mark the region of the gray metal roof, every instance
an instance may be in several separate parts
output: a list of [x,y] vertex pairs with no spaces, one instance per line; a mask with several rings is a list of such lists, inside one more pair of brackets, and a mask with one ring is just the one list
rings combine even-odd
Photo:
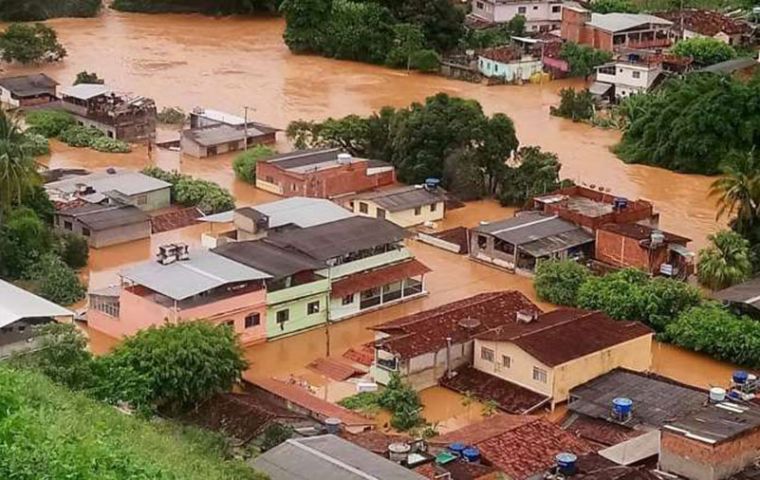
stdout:
[[185,261],[178,261],[168,265],[163,265],[155,261],[149,261],[120,272],[121,276],[125,278],[175,300],[182,300],[227,284],[241,282],[271,278],[271,275],[239,263],[212,252],[190,252],[190,259]]
[[731,402],[722,402],[715,404],[708,404],[704,405],[695,411],[686,413],[663,427],[671,433],[681,434],[689,438],[703,443],[714,444],[727,440],[747,432],[760,428],[760,406],[753,403],[745,403],[739,404]]
[[54,95],[58,84],[55,80],[42,73],[38,74],[0,78],[0,85],[14,94],[21,97],[33,96],[46,93]]
[[557,236],[564,233],[576,231],[579,227],[554,215],[548,215],[538,212],[531,211],[520,214],[512,218],[479,226],[472,230],[481,233],[485,233],[515,245],[521,245],[537,241],[548,237]]
[[[218,145],[235,141],[242,141],[245,137],[246,131],[242,126],[238,127],[224,124],[210,126],[182,131],[182,135],[203,146],[211,146]],[[275,128],[260,124],[253,124],[249,123],[247,131],[248,138],[255,138],[267,135],[271,133],[276,132]]]
[[84,100],[88,100],[101,95],[112,93],[112,90],[108,87],[102,84],[88,84],[82,83],[77,85],[62,87],[60,91],[62,95]]
[[288,440],[276,447],[260,455],[251,462],[253,468],[266,474],[273,480],[421,480],[425,477],[350,442],[334,435],[319,436]]
[[620,13],[616,12],[606,14],[592,13],[591,20],[587,24],[609,32],[617,32],[626,30],[647,24],[672,25],[672,22],[652,15],[644,14]]
[[713,297],[717,299],[734,303],[743,303],[754,307],[760,309],[760,277],[755,278],[745,282],[714,293]]
[[401,187],[359,195],[354,199],[371,201],[390,212],[394,212],[401,211],[445,201],[444,194],[441,190],[429,190],[421,186],[405,186]]
[[535,257],[541,257],[582,245],[594,242],[594,237],[582,228],[578,227],[576,229],[542,238],[519,246],[521,250]]
[[614,398],[623,397],[631,399],[633,403],[632,417],[626,426],[644,425],[653,428],[659,428],[667,422],[694,411],[704,405],[708,392],[681,384],[669,379],[620,369],[614,370],[572,390],[568,406],[571,411],[595,418],[611,421],[612,402]]
[[269,163],[274,163],[279,167],[285,169],[291,169],[318,164],[330,161],[337,161],[337,155],[341,153],[341,149],[335,148],[323,148],[321,149],[311,149],[301,150],[275,155],[262,161]]
[[19,320],[27,318],[51,317],[68,316],[73,317],[74,313],[71,311],[45,299],[5,281],[0,280],[0,327],[4,327]]
[[403,240],[408,234],[404,229],[386,220],[368,217],[354,216],[344,219],[303,229],[275,233],[270,235],[266,241],[284,248],[299,251],[317,260],[324,261],[352,253]]
[[698,72],[704,72],[720,74],[728,74],[754,66],[758,65],[758,60],[753,57],[745,57],[743,58],[738,58],[729,60],[711,65],[698,70]]
[[352,213],[329,200],[316,198],[298,197],[293,197],[247,208],[269,217],[269,228],[275,228],[285,225],[292,224],[302,228],[306,228],[347,218],[352,217]]
[[135,171],[123,170],[115,170],[115,174],[107,171],[72,177],[45,184],[46,191],[58,191],[64,193],[74,193],[78,191],[78,185],[84,184],[93,188],[96,192],[103,193],[111,191],[116,191],[127,196],[137,195],[171,187],[169,183]]
[[299,272],[315,270],[324,268],[324,264],[297,252],[286,250],[260,240],[253,241],[233,242],[215,248],[213,252],[238,262],[269,274],[275,279],[284,278]]
[[122,226],[149,221],[151,217],[137,207],[128,205],[110,205],[88,204],[83,206],[56,212],[60,216],[69,216],[76,219],[84,225],[94,231],[100,231]]

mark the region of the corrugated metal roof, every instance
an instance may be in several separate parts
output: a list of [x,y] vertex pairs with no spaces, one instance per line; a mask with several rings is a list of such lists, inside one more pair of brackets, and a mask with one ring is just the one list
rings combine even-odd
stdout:
[[247,266],[211,252],[191,252],[189,261],[178,261],[168,265],[163,265],[155,261],[149,261],[120,272],[121,276],[125,278],[175,300],[182,300],[224,285],[231,283],[241,282],[271,278],[269,274]]
[[112,92],[110,88],[102,84],[89,84],[82,83],[72,86],[62,87],[60,91],[62,95],[84,100],[88,100],[101,95],[108,94]]
[[673,421],[666,424],[664,428],[669,432],[682,435],[686,437],[703,443],[716,444],[754,430],[760,428],[760,407],[756,404],[750,402],[739,404],[731,402],[711,403],[706,404],[703,400],[703,405],[698,409],[683,414]]
[[555,215],[548,215],[538,212],[526,212],[512,218],[476,227],[474,231],[488,234],[515,245],[521,245],[545,238],[576,230],[580,228],[570,222],[561,219]]
[[268,273],[275,279],[287,277],[299,272],[315,270],[324,268],[324,264],[304,255],[292,251],[288,251],[262,241],[231,242],[216,248],[213,252],[261,271]]
[[760,309],[760,277],[755,278],[750,280],[714,293],[713,297],[720,300],[737,303],[744,303]]
[[122,226],[149,221],[150,217],[144,212],[137,207],[129,205],[110,205],[89,204],[57,212],[59,216],[70,216],[76,219],[84,225],[94,231],[100,231]]
[[323,435],[313,437],[290,439],[254,459],[251,464],[254,468],[268,475],[273,480],[312,480],[319,479],[344,480],[423,480],[425,477],[341,438],[334,435]]
[[550,236],[528,243],[520,245],[521,250],[535,257],[541,257],[582,245],[594,242],[594,237],[590,234],[581,228],[576,229]]
[[406,186],[402,187],[359,195],[355,198],[358,200],[366,200],[371,201],[390,212],[395,212],[410,209],[445,201],[444,194],[441,190],[429,190],[420,186]]
[[277,166],[284,169],[293,169],[322,163],[330,161],[337,161],[337,155],[342,152],[339,148],[324,148],[322,149],[314,149],[300,150],[276,155],[261,161],[268,163],[273,163]]
[[49,183],[45,185],[46,190],[51,191],[57,191],[65,193],[75,193],[78,189],[78,185],[82,184],[92,187],[96,192],[103,193],[111,191],[116,191],[124,195],[131,196],[171,187],[169,183],[135,171],[123,170],[116,170],[115,174],[106,171],[85,175],[73,177]]
[[47,93],[55,95],[55,90],[58,82],[44,74],[38,74],[0,78],[0,85],[14,94],[14,95],[23,97],[28,96],[32,96]]
[[626,30],[643,25],[649,24],[668,25],[672,25],[672,22],[652,15],[644,14],[621,13],[617,12],[605,14],[592,13],[591,21],[586,24],[612,33]]
[[4,327],[19,320],[26,318],[51,317],[68,316],[73,317],[74,313],[71,311],[45,299],[5,281],[0,280],[0,327]]
[[[210,126],[186,130],[182,132],[183,135],[202,146],[212,146],[237,141],[241,141],[245,138],[246,130],[241,126],[234,126],[223,124]],[[275,128],[259,124],[254,125],[249,123],[247,130],[247,136],[254,139],[263,136],[276,132]]]
[[352,213],[329,200],[316,198],[298,197],[292,197],[286,199],[254,206],[249,208],[269,217],[269,228],[275,228],[285,225],[292,224],[302,228],[306,228],[352,217]]

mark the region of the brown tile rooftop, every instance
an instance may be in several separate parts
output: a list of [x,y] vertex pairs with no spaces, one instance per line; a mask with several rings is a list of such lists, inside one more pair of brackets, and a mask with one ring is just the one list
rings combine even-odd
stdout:
[[406,435],[395,435],[389,434],[376,430],[370,430],[354,434],[343,431],[340,434],[341,437],[359,446],[382,456],[386,456],[389,444],[398,443],[405,443],[410,442],[414,439]]
[[[644,225],[633,223],[629,223],[619,224],[613,223],[601,226],[600,229],[606,231],[618,234],[632,239],[641,241],[650,239],[652,232],[657,229]],[[685,244],[691,241],[691,239],[660,230],[663,234],[666,242],[673,243]]]
[[589,417],[584,415],[570,414],[565,420],[562,425],[565,430],[589,442],[599,449],[602,449],[622,442],[641,435],[646,432],[640,430],[636,430],[600,419]]
[[375,354],[374,351],[374,346],[371,342],[366,344],[363,344],[357,347],[352,347],[343,354],[343,357],[349,360],[365,366],[370,367],[373,363]]
[[513,414],[520,414],[532,411],[548,400],[548,398],[525,388],[471,367],[465,367],[458,370],[452,378],[443,377],[440,381],[441,385],[460,393],[468,393],[482,400],[491,400],[497,403],[498,407],[505,412]]
[[676,10],[665,12],[656,12],[652,15],[675,22],[675,26],[680,26],[683,17],[683,24],[685,29],[704,35],[711,37],[722,32],[730,35],[743,34],[749,34],[752,28],[745,22],[733,19],[727,16],[715,11],[696,9],[686,9],[682,11]]
[[339,381],[344,381],[363,372],[357,370],[346,361],[344,361],[340,358],[331,358],[321,358],[317,359],[308,365],[309,368],[332,379]]
[[387,333],[391,336],[379,342],[380,347],[408,359],[424,353],[438,351],[447,345],[447,336],[455,343],[460,343],[473,338],[480,334],[498,327],[520,333],[526,333],[542,327],[538,322],[517,322],[517,313],[523,311],[537,314],[542,311],[520,292],[514,291],[501,291],[481,294],[379,325],[372,329]]
[[188,207],[190,208],[179,209],[156,215],[151,218],[152,226],[152,233],[155,234],[185,227],[198,223],[197,219],[203,215],[202,212],[195,207]]

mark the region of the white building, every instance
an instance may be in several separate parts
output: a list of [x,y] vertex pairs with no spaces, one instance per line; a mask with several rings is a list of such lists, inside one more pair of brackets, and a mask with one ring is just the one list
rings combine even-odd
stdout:
[[563,0],[472,0],[472,15],[489,23],[505,23],[520,14],[526,18],[526,32],[546,32],[558,28],[561,22]]
[[662,64],[656,63],[637,63],[622,61],[617,61],[597,67],[596,81],[590,90],[595,94],[603,95],[612,90],[611,94],[617,99],[621,99],[636,93],[644,92],[650,89],[656,80],[663,72]]

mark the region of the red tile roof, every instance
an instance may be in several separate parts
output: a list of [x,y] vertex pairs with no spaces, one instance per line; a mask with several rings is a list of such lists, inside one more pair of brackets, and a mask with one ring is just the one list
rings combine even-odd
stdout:
[[195,207],[190,207],[179,210],[175,210],[160,214],[152,217],[152,233],[158,233],[186,227],[198,223],[197,219],[204,214]]
[[344,381],[353,376],[354,376],[365,372],[358,371],[346,362],[339,358],[319,358],[308,365],[309,368],[332,379],[339,381]]
[[681,23],[681,17],[683,14],[683,23],[685,29],[691,31],[707,36],[711,37],[721,32],[731,35],[740,34],[749,34],[751,30],[750,26],[746,22],[733,19],[716,11],[695,9],[688,9],[681,11],[677,10],[665,12],[654,12],[655,16],[674,22],[674,27],[679,27]]
[[[618,321],[612,319],[602,312],[594,312],[571,309],[563,309],[551,313],[560,312],[568,317],[567,321],[511,339],[513,343],[546,365],[551,367],[563,364],[590,354],[601,351],[646,335],[652,335],[653,331],[642,323],[633,321]],[[540,316],[537,321],[542,321]]]
[[374,343],[369,343],[367,344],[363,344],[357,347],[353,347],[344,353],[343,357],[356,363],[370,367],[374,360]]
[[307,410],[322,420],[331,417],[339,418],[346,425],[352,426],[373,425],[373,421],[369,419],[337,405],[321,399],[313,395],[304,388],[278,380],[271,378],[266,379],[245,379],[252,384],[282,399],[297,405]]
[[461,393],[468,393],[480,399],[493,401],[497,403],[499,408],[510,414],[522,414],[545,402],[549,398],[510,382],[471,367],[465,367],[458,370],[456,375],[451,378],[442,377],[440,381],[441,385]]
[[413,441],[413,438],[406,435],[390,435],[377,430],[370,430],[355,434],[343,431],[340,434],[341,437],[374,453],[385,456],[388,451],[388,446],[393,443],[407,443]]
[[405,358],[410,358],[426,353],[438,351],[446,346],[448,336],[454,344],[467,341],[487,331],[500,327],[518,334],[527,333],[544,327],[543,322],[517,322],[516,314],[521,311],[540,313],[540,309],[521,293],[516,291],[502,291],[482,294],[405,317],[374,327],[374,329],[391,335],[377,343],[381,348]]
[[349,276],[339,280],[333,284],[331,292],[332,297],[339,298],[368,289],[382,286],[408,278],[424,274],[431,271],[428,267],[416,260],[411,260],[405,262],[378,269]]
[[483,57],[499,63],[509,63],[518,60],[522,57],[522,54],[518,48],[511,46],[501,46],[482,50],[478,54]]
[[[628,223],[620,224],[614,223],[601,226],[599,229],[617,234],[640,241],[645,240],[649,240],[653,231],[657,230],[648,226],[632,223]],[[662,232],[667,243],[675,243],[685,245],[692,240],[691,239],[660,230]]]
[[640,430],[636,430],[604,420],[576,414],[571,414],[567,421],[563,422],[563,428],[567,431],[593,444],[601,449],[611,446],[641,435],[646,432]]
[[501,414],[496,414],[483,421],[472,424],[451,432],[431,438],[428,443],[444,446],[457,442],[469,445],[476,445],[489,439],[531,422],[535,421],[538,417],[532,416]]

